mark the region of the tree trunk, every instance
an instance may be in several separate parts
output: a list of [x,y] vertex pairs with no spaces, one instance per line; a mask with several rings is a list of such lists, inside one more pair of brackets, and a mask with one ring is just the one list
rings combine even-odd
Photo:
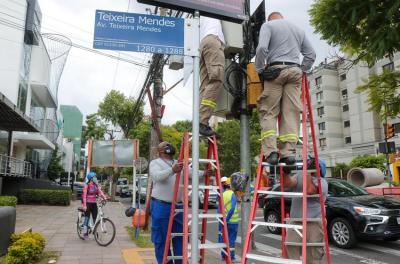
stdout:
[[111,179],[112,185],[111,190],[111,194],[110,194],[112,202],[113,201],[115,201],[115,196],[117,185],[117,180],[119,177],[119,168],[117,167],[116,166],[113,170],[112,178]]

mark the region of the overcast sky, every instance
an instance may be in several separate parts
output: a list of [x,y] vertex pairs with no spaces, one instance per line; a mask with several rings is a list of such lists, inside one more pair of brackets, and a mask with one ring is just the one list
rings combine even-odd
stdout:
[[[72,47],[69,55],[59,87],[59,104],[68,104],[77,105],[84,115],[96,112],[98,104],[111,89],[116,89],[129,96],[137,97],[147,72],[144,68],[77,49]],[[134,0],[38,0],[43,14],[42,32],[56,32],[67,36],[75,43],[92,48],[95,13],[96,9],[119,11],[126,11],[138,13],[146,13],[146,6],[138,3]],[[317,53],[317,64],[332,53],[333,49],[329,46],[316,35],[309,23],[309,16],[307,11],[314,0],[266,0],[266,8],[267,14],[273,11],[279,11],[288,19],[305,30]],[[178,120],[191,119],[192,111],[192,93],[189,87],[178,86],[164,97],[164,102],[166,109],[163,120],[163,124],[171,124]],[[141,62],[148,62],[149,55],[131,52],[113,52],[103,51],[114,55]],[[182,71],[176,71],[164,70],[164,80],[167,88],[184,76]],[[145,110],[148,114],[150,107],[146,106]]]

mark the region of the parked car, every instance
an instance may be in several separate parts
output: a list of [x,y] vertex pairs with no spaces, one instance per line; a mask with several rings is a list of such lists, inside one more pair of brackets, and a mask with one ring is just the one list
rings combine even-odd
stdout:
[[137,181],[136,185],[139,191],[137,193],[137,198],[140,193],[140,202],[143,203],[144,203],[146,199],[147,189],[148,179],[147,174],[142,174],[140,178],[140,188],[139,185],[139,179],[137,175]]
[[[209,190],[208,204],[209,208],[212,207],[217,207],[218,199],[218,192],[214,190]],[[204,190],[199,190],[199,208],[203,208],[204,206],[204,198],[205,200],[204,194]],[[192,190],[190,190],[189,193],[189,203],[191,203],[192,197]]]
[[73,191],[76,192],[76,197],[77,199],[81,199],[83,191],[84,186],[84,182],[74,182],[73,185]]
[[[400,201],[394,198],[384,196],[372,195],[363,189],[346,181],[337,179],[327,179],[328,183],[328,195],[325,205],[329,239],[338,247],[343,248],[351,248],[355,246],[358,240],[382,239],[388,241],[397,241],[400,237]],[[265,196],[264,219],[267,222],[281,222],[280,205],[280,196],[274,195]],[[290,211],[291,198],[285,198],[285,205],[286,213]],[[267,227],[270,232],[276,234],[280,234],[280,228],[274,227]],[[280,185],[275,185],[271,190],[280,191]]]
[[128,183],[128,179],[126,178],[119,178],[117,181],[116,194],[120,194],[121,193],[121,189],[128,187],[129,187]]
[[122,186],[122,188],[120,190],[120,197],[123,198],[128,197],[132,197],[132,190],[129,189],[129,186],[125,185],[127,186]]

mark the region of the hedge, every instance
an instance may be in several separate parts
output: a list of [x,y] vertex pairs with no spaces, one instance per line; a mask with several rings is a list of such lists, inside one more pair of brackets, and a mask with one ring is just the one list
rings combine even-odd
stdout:
[[11,238],[11,244],[8,249],[8,252],[6,258],[6,264],[21,264],[30,263],[37,260],[41,257],[46,244],[45,238],[39,233],[26,232],[19,234],[13,234]]
[[0,196],[0,206],[11,206],[15,207],[17,203],[17,197],[13,196]]
[[19,201],[24,204],[39,204],[62,205],[69,205],[71,197],[71,190],[59,190],[37,189],[24,189],[19,192]]

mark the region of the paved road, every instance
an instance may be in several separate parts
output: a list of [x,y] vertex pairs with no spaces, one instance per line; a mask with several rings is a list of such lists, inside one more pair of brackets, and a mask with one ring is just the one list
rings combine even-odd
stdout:
[[[346,250],[334,247],[332,244],[330,248],[331,252],[332,263],[343,264],[356,264],[360,263],[365,264],[395,264],[400,263],[399,259],[400,257],[400,241],[395,242],[373,241],[367,241],[363,242],[360,242],[356,248]],[[280,256],[281,252],[281,241],[280,236],[269,233],[265,227],[257,227],[255,234],[255,239],[257,250],[252,252],[259,254],[275,256]],[[209,223],[207,233],[207,239],[213,242],[217,242],[218,224],[216,220],[209,220]],[[236,247],[236,252],[241,253],[241,239],[239,231]],[[257,214],[257,219],[262,221],[263,217],[262,209],[258,209]],[[248,262],[251,263],[259,263],[257,262]],[[123,203],[127,203],[124,200]]]

